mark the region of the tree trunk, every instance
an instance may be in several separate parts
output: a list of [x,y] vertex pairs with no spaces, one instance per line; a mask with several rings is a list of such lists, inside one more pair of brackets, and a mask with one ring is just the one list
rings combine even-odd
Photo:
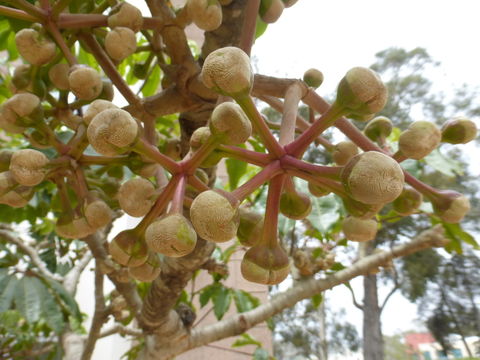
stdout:
[[[318,354],[319,360],[328,360],[328,348],[326,328],[326,322],[325,301],[325,297],[319,306],[318,311],[318,315],[319,333],[320,345],[318,350]],[[325,292],[324,295],[325,296]]]
[[[380,319],[381,313],[378,302],[377,281],[376,275],[372,274],[364,275],[364,289],[363,312],[363,352],[365,360],[384,360],[384,350],[383,337],[381,329],[381,323]],[[374,246],[373,244],[368,244],[365,255],[369,255],[373,252]]]

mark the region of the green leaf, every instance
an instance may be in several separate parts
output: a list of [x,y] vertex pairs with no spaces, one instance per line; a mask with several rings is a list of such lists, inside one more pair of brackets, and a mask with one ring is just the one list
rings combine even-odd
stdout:
[[318,308],[321,304],[323,300],[323,294],[321,293],[317,294],[315,294],[315,295],[311,297],[312,304],[314,308]]
[[214,308],[214,313],[218,320],[221,320],[230,307],[232,296],[231,290],[222,286],[217,288],[212,297]]
[[425,162],[436,170],[442,173],[447,176],[453,177],[456,175],[460,175],[460,176],[464,174],[462,165],[460,161],[450,158],[445,157],[437,148],[424,158]]
[[4,277],[0,280],[0,313],[4,312],[10,308],[12,301],[14,297],[16,288],[18,283],[18,279],[13,275],[9,275]]
[[55,333],[60,334],[63,330],[65,326],[64,316],[62,310],[60,306],[56,301],[55,297],[49,292],[47,288],[43,286],[43,289],[41,293],[42,303],[42,314],[45,319],[45,321],[48,325]]
[[65,310],[67,310],[77,321],[81,321],[82,317],[81,313],[75,300],[63,287],[60,283],[50,280],[47,282],[50,288],[51,287],[54,292],[63,302],[65,306]]
[[307,218],[311,223],[315,229],[323,233],[329,232],[339,219],[341,206],[337,198],[332,194],[319,198],[313,197],[312,200],[312,210]]
[[268,26],[268,24],[261,20],[260,17],[257,17],[256,28],[255,35],[255,39],[256,39],[265,33],[266,30]]
[[233,296],[238,313],[242,313],[250,310],[254,308],[259,306],[260,302],[259,299],[250,294],[250,293],[243,290],[234,290],[233,292]]
[[26,318],[28,322],[32,323],[36,321],[40,318],[41,308],[41,302],[42,300],[39,294],[43,285],[39,279],[34,277],[30,277],[26,276],[19,280],[16,287],[15,296],[15,305],[19,312]]
[[240,180],[242,177],[247,171],[247,162],[246,162],[230,158],[225,161],[226,163],[227,172],[229,177],[229,186],[230,190],[233,190],[237,188]]
[[[442,226],[444,227],[447,238],[450,239],[450,243],[445,248],[450,249],[460,253],[462,252],[461,243],[463,242],[468,244],[474,247],[474,249],[480,249],[479,245],[473,236],[467,232],[464,231],[459,224],[453,224],[442,222]],[[450,247],[450,245],[453,241],[453,243]]]
[[257,348],[254,353],[253,356],[253,360],[269,360],[269,354],[268,354],[267,350],[266,350],[262,348]]
[[146,83],[142,90],[142,95],[145,97],[153,95],[157,90],[159,85],[161,76],[160,69],[157,65],[152,72],[146,80],[145,79]]
[[202,308],[206,305],[213,295],[216,289],[216,284],[212,284],[205,287],[201,292],[199,297],[199,301]]
[[253,345],[259,347],[263,346],[262,345],[262,343],[261,343],[253,338],[253,337],[246,333],[241,335],[240,335],[238,339],[230,346],[233,347],[240,347],[249,345]]

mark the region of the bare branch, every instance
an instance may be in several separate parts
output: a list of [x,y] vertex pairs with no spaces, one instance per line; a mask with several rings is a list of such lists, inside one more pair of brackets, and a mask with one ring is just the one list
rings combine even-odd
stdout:
[[110,328],[103,331],[99,334],[98,338],[101,338],[110,336],[114,334],[128,335],[132,336],[137,337],[143,336],[144,334],[141,329],[130,328],[118,323],[116,324]]
[[350,292],[352,296],[352,300],[355,307],[356,307],[362,311],[364,310],[364,306],[361,304],[357,302],[355,294],[351,286],[347,286],[347,287]]
[[87,250],[83,255],[80,260],[78,260],[69,272],[65,276],[63,281],[63,285],[66,291],[73,295],[75,294],[78,283],[81,275],[83,271],[87,266],[93,257],[92,253]]

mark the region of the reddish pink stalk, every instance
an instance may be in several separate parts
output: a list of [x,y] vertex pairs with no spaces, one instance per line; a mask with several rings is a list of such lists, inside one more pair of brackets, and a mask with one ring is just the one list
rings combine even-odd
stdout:
[[273,248],[278,245],[277,230],[278,232],[278,217],[279,213],[280,199],[282,192],[284,182],[286,174],[282,174],[276,176],[270,180],[266,204],[266,208],[264,224],[262,235],[262,239],[268,247]]

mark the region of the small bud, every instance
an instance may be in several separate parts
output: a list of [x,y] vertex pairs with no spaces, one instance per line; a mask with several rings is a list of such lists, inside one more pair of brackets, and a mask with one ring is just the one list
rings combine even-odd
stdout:
[[281,194],[280,203],[280,212],[285,216],[291,219],[298,220],[304,219],[310,214],[312,206],[311,201],[308,195],[304,193],[300,192],[285,192]]
[[104,110],[109,109],[118,109],[118,107],[111,102],[106,100],[98,99],[90,103],[90,104],[87,109],[83,115],[83,121],[88,125],[95,116]]
[[98,98],[101,99],[109,101],[112,101],[114,97],[114,91],[113,86],[111,81],[107,79],[103,79],[102,82],[102,90]]
[[46,170],[45,166],[49,163],[49,159],[45,155],[39,151],[30,149],[24,149],[15,152],[12,156],[9,169],[13,177],[19,184],[27,186],[36,186],[44,180]]
[[317,69],[313,68],[311,68],[305,72],[303,76],[303,80],[307,85],[316,89],[317,88],[322,84],[324,80],[324,76],[322,72]]
[[383,116],[379,116],[369,121],[364,129],[364,133],[370,140],[375,141],[379,141],[379,139],[384,139],[390,135],[393,129],[393,125],[390,119]]
[[197,150],[212,136],[210,128],[205,126],[206,127],[200,127],[195,130],[192,134],[190,138],[190,147],[192,151],[196,151]]
[[470,210],[470,203],[467,197],[462,194],[455,191],[447,190],[443,191],[439,191],[437,196],[431,199],[435,214],[436,214],[444,221],[448,223],[459,223]]
[[240,207],[239,210],[240,220],[238,229],[237,234],[239,240],[242,245],[250,247],[255,245],[260,239],[262,235],[263,225],[264,220],[262,215],[254,211],[244,207]]
[[458,117],[444,123],[441,129],[442,135],[441,142],[446,142],[452,144],[465,144],[471,141],[476,138],[477,132],[477,127],[475,123],[471,120],[467,118],[462,117]]
[[190,221],[181,214],[174,213],[166,216],[160,219],[155,221],[148,226],[145,233],[145,239],[150,250],[170,257],[181,257],[187,255],[193,251],[195,247],[197,239],[197,235],[190,222]]
[[159,148],[162,153],[172,159],[177,161],[181,159],[181,140],[177,137],[172,137],[174,138],[169,138],[165,140],[165,141]]
[[341,174],[342,182],[348,194],[355,200],[368,204],[384,204],[392,201],[398,197],[403,190],[404,182],[404,176],[403,171],[399,164],[390,157],[382,153],[374,151],[368,151],[352,158],[344,168]]
[[131,216],[136,217],[141,217],[145,216],[154,204],[155,188],[151,182],[143,178],[137,178],[133,179],[130,179],[119,187],[117,198],[121,209]]
[[408,216],[416,212],[417,209],[419,208],[423,201],[423,197],[421,193],[416,190],[412,188],[408,187],[409,188],[404,188],[400,196],[393,201],[393,207],[394,211],[403,216]]
[[252,127],[250,121],[245,114],[239,105],[231,102],[225,102],[215,107],[212,113],[209,124],[210,130],[213,135],[221,137],[222,143],[229,145],[238,145],[244,143],[250,136],[252,132]]
[[398,143],[400,152],[406,157],[417,160],[421,159],[431,153],[440,143],[441,137],[441,133],[435,124],[428,121],[416,121],[411,123],[407,130],[403,131],[400,136]]
[[127,27],[136,32],[140,30],[143,24],[143,19],[141,11],[137,8],[129,3],[123,2],[115,6],[108,18],[108,25],[110,28],[121,27]]
[[334,149],[332,153],[332,157],[337,165],[342,166],[348,163],[352,157],[358,154],[359,150],[357,145],[350,141],[342,141],[336,144]]
[[95,116],[90,123],[87,130],[87,137],[89,142],[98,153],[107,156],[114,156],[129,151],[131,146],[135,143],[138,137],[139,129],[138,124],[128,112],[120,109],[106,109]]
[[370,69],[361,67],[355,67],[348,71],[339,83],[337,91],[336,103],[347,111],[350,117],[357,119],[361,119],[363,115],[368,115],[381,111],[385,105],[387,100],[387,89],[376,72]]
[[201,192],[193,201],[190,210],[190,217],[195,230],[199,236],[209,241],[216,242],[225,242],[234,238],[236,235],[239,224],[239,214],[238,207],[232,205],[231,201],[224,196],[217,192],[212,190]]
[[22,57],[30,63],[36,65],[43,65],[51,61],[55,55],[56,50],[56,46],[54,42],[36,30],[32,29],[22,29],[15,35],[15,41],[18,51]]
[[253,85],[253,73],[248,55],[241,49],[234,47],[225,47],[216,50],[210,53],[205,60],[201,73],[202,80],[206,87],[215,91],[221,94],[234,97],[239,96],[244,96],[249,94]]
[[70,70],[69,64],[63,63],[57,63],[51,67],[48,73],[49,78],[52,84],[59,90],[69,90],[69,82],[68,77]]
[[186,5],[193,22],[201,29],[207,31],[212,31],[220,27],[223,18],[222,9],[220,3],[216,0],[188,0]]
[[308,185],[308,189],[309,191],[313,196],[320,197],[328,195],[330,192],[331,191],[319,185],[309,182]]
[[136,49],[136,37],[134,32],[130,28],[124,27],[116,27],[106,34],[105,41],[105,47],[106,51],[111,58],[116,60],[121,61],[134,53]]
[[143,238],[136,234],[134,230],[124,230],[114,237],[114,238],[109,245],[109,253],[116,262],[121,265],[131,267],[135,267],[144,264],[148,257],[148,248]]
[[160,264],[160,259],[156,253],[150,253],[146,262],[140,266],[134,267],[129,267],[129,274],[135,279],[139,281],[146,282],[150,282],[155,280],[159,276],[161,271]]
[[280,284],[288,275],[290,270],[289,261],[288,257],[284,250],[279,246],[272,248],[262,244],[258,244],[248,249],[241,262],[241,272],[243,277],[247,280],[256,283],[268,285]]
[[349,216],[343,220],[342,229],[343,233],[348,240],[361,242],[373,240],[375,238],[377,231],[377,222],[372,219],[360,219],[355,217]]
[[262,20],[263,21],[268,24],[276,22],[281,16],[284,9],[284,3],[280,0],[261,0],[259,9],[259,13]]
[[101,77],[99,73],[95,70],[89,67],[76,65],[72,68],[68,77],[69,86],[70,90],[74,93],[76,97],[82,100],[92,100],[99,96],[102,91],[103,85]]

